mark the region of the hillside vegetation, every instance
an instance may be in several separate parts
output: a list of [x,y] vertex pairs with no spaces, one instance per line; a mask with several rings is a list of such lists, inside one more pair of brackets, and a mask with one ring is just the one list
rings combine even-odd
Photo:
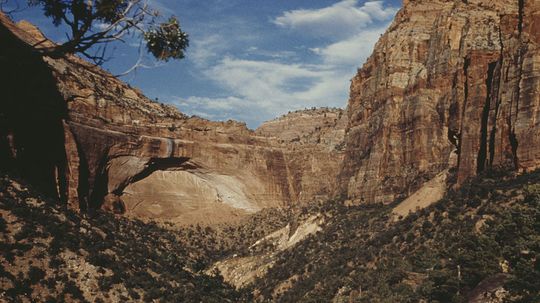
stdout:
[[[480,176],[427,209],[418,211],[397,222],[392,221],[391,212],[394,205],[369,205],[351,206],[339,199],[287,210],[267,209],[236,225],[214,227],[194,226],[183,228],[128,219],[103,213],[92,216],[82,215],[60,208],[28,187],[9,177],[0,178],[0,287],[3,291],[0,298],[15,302],[37,301],[42,302],[76,301],[87,302],[131,301],[142,302],[317,302],[540,302],[540,171],[516,177],[493,173]],[[206,274],[215,262],[233,257],[265,255],[272,255],[272,264],[267,273],[242,289],[236,290],[225,282],[218,272]],[[288,224],[291,235],[302,221],[314,214],[323,216],[322,230],[294,246],[275,253],[272,245],[251,246],[258,240]]]
[[258,279],[253,287],[257,300],[262,301],[291,302],[500,302],[540,302],[540,197],[540,172],[515,177],[492,173],[478,177],[458,190],[450,192],[442,200],[431,207],[412,214],[397,223],[391,223],[391,210],[394,205],[385,206],[381,205],[346,206],[339,199],[326,204],[317,209],[325,214],[327,223],[321,232],[301,243],[293,249],[278,254],[276,262],[265,277]]
[[[42,197],[31,189],[8,177],[1,177],[0,182],[0,291],[0,301],[17,302],[111,302],[141,301],[150,302],[157,298],[162,302],[240,302],[240,294],[225,283],[218,275],[207,276],[197,270],[221,254],[212,254],[220,248],[219,244],[211,245],[212,237],[202,228],[194,228],[189,232],[174,232],[152,223],[145,223],[103,213],[92,216],[82,216],[69,210],[53,206],[55,202]],[[204,237],[206,241],[197,241]]]

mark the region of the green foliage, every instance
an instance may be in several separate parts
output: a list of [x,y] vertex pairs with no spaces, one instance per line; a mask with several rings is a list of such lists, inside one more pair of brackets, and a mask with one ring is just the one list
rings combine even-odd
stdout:
[[509,261],[512,275],[506,286],[510,292],[516,296],[515,302],[536,302],[540,301],[540,184],[533,184],[525,187],[525,191],[526,197],[522,204],[515,205],[514,207],[504,214],[503,219],[497,222],[492,222],[494,234],[501,233],[507,246],[504,251],[505,258]]
[[[165,302],[221,302],[225,301],[302,302],[466,302],[478,286],[493,277],[502,276],[501,284],[510,294],[505,298],[510,302],[540,302],[540,182],[540,172],[517,177],[503,176],[482,176],[462,186],[460,190],[449,192],[443,200],[428,208],[412,214],[397,222],[390,222],[392,205],[372,205],[346,206],[341,199],[283,210],[266,209],[238,224],[213,227],[193,226],[184,228],[166,229],[157,224],[115,217],[104,213],[92,218],[82,218],[66,210],[32,206],[24,202],[31,192],[18,192],[14,195],[5,195],[0,203],[0,213],[8,212],[35,229],[22,226],[14,235],[15,243],[1,243],[0,255],[10,262],[33,252],[30,244],[44,237],[52,237],[46,252],[50,259],[47,265],[57,273],[52,274],[66,290],[64,295],[74,298],[81,294],[71,285],[79,276],[63,272],[67,265],[61,254],[68,250],[74,252],[85,251],[85,261],[98,268],[98,281],[105,303],[121,285],[130,291],[120,295],[129,300],[150,302],[156,298]],[[261,254],[272,250],[271,245],[250,249],[251,243],[288,224],[293,227],[312,214],[321,214],[325,221],[321,231],[308,237],[294,247],[276,254],[273,266],[252,285],[238,292],[228,286],[219,275],[206,275],[201,272],[216,261],[233,255],[244,256]],[[6,293],[11,298],[19,298],[37,283],[49,289],[56,299],[62,294],[53,293],[57,283],[51,283],[51,271],[42,268],[46,276],[34,266],[20,276],[8,268],[0,270],[0,276],[14,284]],[[7,193],[16,191],[0,178],[0,190]],[[65,215],[64,222],[54,212]],[[4,229],[11,232],[8,223]]]
[[158,59],[167,61],[170,59],[180,59],[184,58],[184,51],[189,44],[189,42],[187,34],[181,30],[178,21],[175,17],[171,17],[167,22],[162,23],[158,26],[152,27],[149,31],[145,33],[144,37],[147,43],[147,50],[151,53]]
[[76,18],[78,22],[85,24],[91,24],[95,19],[103,22],[112,23],[117,21],[123,17],[123,13],[128,5],[128,1],[116,0],[99,0],[92,4],[87,1],[81,0],[73,0],[69,1],[57,0],[28,0],[29,5],[35,6],[40,5],[42,6],[44,15],[53,19],[53,23],[57,26],[61,24],[67,16],[65,14],[71,14]]
[[[0,190],[3,194],[0,204],[0,213],[15,219],[16,227],[6,222],[6,236],[0,239],[0,259],[8,260],[7,266],[0,269],[0,286],[4,287],[7,301],[17,302],[32,296],[35,301],[50,297],[56,302],[67,301],[87,302],[80,287],[82,281],[94,280],[98,287],[91,290],[94,297],[90,301],[110,302],[113,297],[122,301],[150,301],[157,298],[164,302],[239,302],[241,294],[226,284],[220,276],[209,276],[193,268],[193,264],[207,264],[216,258],[210,255],[218,249],[203,241],[197,244],[187,245],[183,232],[175,232],[161,227],[156,224],[121,218],[102,212],[93,217],[87,217],[56,206],[52,201],[33,203],[27,201],[35,201],[36,193],[28,189],[21,190],[11,185],[9,178],[0,177]],[[200,238],[208,230],[200,229]]]
[[29,268],[30,269],[28,273],[29,279],[31,284],[35,284],[37,283],[44,278],[46,273],[40,268],[33,266]]
[[0,232],[6,232],[7,224],[6,220],[1,216],[0,217]]
[[92,55],[89,51],[92,47],[116,41],[122,41],[126,35],[140,34],[146,42],[148,52],[159,60],[179,59],[184,58],[184,52],[189,44],[188,35],[182,31],[177,18],[172,16],[166,21],[161,23],[157,21],[160,13],[150,8],[144,0],[99,0],[95,1],[75,0],[27,0],[29,5],[42,7],[44,15],[52,19],[54,25],[59,26],[64,23],[70,31],[67,42],[48,48],[38,48],[45,54],[52,56],[59,56],[69,53],[79,53],[99,64],[104,63],[106,47],[98,47]]
[[[540,302],[540,277],[538,256],[540,251],[540,172],[517,177],[505,176],[482,176],[465,185],[458,191],[451,192],[437,204],[411,215],[396,223],[389,224],[390,206],[363,206],[343,207],[339,201],[329,202],[329,208],[325,213],[327,221],[323,231],[301,243],[293,249],[281,253],[267,275],[257,280],[253,288],[259,291],[258,301],[296,302],[337,301],[372,302],[467,302],[468,297],[481,282],[498,275],[505,277],[506,283],[501,284],[509,293],[507,300],[514,302]],[[290,286],[278,293],[274,291],[284,281],[292,281]],[[503,268],[506,261],[509,268]]]

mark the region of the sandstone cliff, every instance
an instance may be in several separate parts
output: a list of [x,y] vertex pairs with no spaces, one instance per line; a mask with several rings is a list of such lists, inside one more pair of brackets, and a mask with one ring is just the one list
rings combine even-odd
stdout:
[[[0,162],[4,168],[15,168],[34,184],[76,209],[94,209],[100,207],[134,216],[164,219],[185,223],[229,221],[237,217],[271,206],[283,206],[318,195],[328,197],[334,189],[339,157],[333,158],[333,148],[327,148],[327,144],[310,143],[306,152],[319,151],[316,156],[331,164],[298,164],[292,159],[309,158],[296,145],[291,152],[274,138],[263,137],[248,129],[242,122],[213,122],[185,116],[175,108],[149,100],[138,90],[130,87],[106,72],[74,56],[62,58],[40,57],[34,49],[50,43],[32,24],[22,22],[16,25],[0,14],[0,56],[6,81],[2,81],[3,101],[4,105],[0,111]],[[324,178],[312,177],[320,167],[330,174]]]
[[327,200],[337,188],[337,176],[340,164],[343,160],[344,152],[344,139],[347,117],[344,111],[340,109],[319,108],[315,109],[301,110],[287,114],[274,120],[263,123],[255,132],[259,135],[269,138],[274,146],[280,146],[284,153],[288,169],[288,176],[292,194],[299,202],[304,203],[314,199]]
[[470,177],[491,168],[501,168],[519,171],[529,171],[540,167],[540,98],[538,92],[539,85],[540,1],[478,0],[460,1],[407,0],[390,27],[375,46],[374,52],[352,81],[348,111],[349,120],[346,139],[346,154],[340,172],[341,191],[358,200],[387,203],[410,195],[423,183],[446,169],[456,169],[458,185]]

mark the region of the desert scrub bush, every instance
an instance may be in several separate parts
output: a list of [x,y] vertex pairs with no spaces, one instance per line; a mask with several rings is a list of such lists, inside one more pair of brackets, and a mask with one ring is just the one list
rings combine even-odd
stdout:
[[46,275],[45,271],[40,268],[33,266],[31,266],[28,273],[28,277],[30,281],[31,284],[35,284],[42,280],[45,276]]
[[4,233],[7,232],[7,222],[2,216],[1,214],[0,217],[0,232]]
[[[353,207],[345,209],[331,206],[326,208],[328,221],[322,232],[304,241],[291,250],[278,254],[276,262],[266,276],[255,281],[255,288],[260,290],[259,301],[274,300],[286,302],[313,302],[319,294],[330,301],[343,285],[352,290],[362,289],[362,298],[351,297],[360,302],[417,302],[421,300],[432,302],[465,302],[467,294],[485,279],[501,273],[500,261],[509,262],[509,280],[505,287],[510,293],[510,299],[516,302],[539,302],[540,278],[540,217],[540,171],[531,174],[516,176],[481,176],[462,186],[460,190],[449,192],[443,200],[424,210],[413,214],[394,224],[388,224],[387,210],[382,205],[378,211],[368,207]],[[291,282],[291,289],[276,295],[274,291],[275,287],[295,274],[302,278]],[[420,277],[414,281],[414,287],[408,286],[407,276],[412,273]],[[479,220],[486,220],[482,228],[477,231],[476,225]],[[461,276],[458,280],[458,267]],[[393,255],[398,250],[399,256]]]

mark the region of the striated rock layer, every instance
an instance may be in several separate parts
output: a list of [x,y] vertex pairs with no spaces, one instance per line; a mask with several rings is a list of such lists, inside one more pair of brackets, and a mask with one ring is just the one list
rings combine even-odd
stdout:
[[329,198],[329,193],[335,192],[337,185],[337,176],[340,164],[343,160],[344,154],[344,140],[347,116],[343,110],[337,109],[322,108],[320,109],[312,109],[293,112],[274,120],[263,123],[256,131],[257,134],[273,140],[272,145],[278,145],[283,150],[287,167],[291,194],[301,203],[307,202],[314,199],[324,200]]
[[[327,197],[334,191],[339,157],[333,157],[334,149],[316,142],[297,145],[289,152],[289,146],[272,137],[263,137],[248,129],[242,122],[211,122],[195,117],[189,118],[172,107],[154,102],[108,73],[74,56],[59,58],[41,57],[34,49],[50,44],[36,28],[24,21],[16,25],[0,13],[0,60],[6,81],[2,81],[3,105],[0,111],[0,167],[16,169],[32,182],[46,192],[57,197],[75,209],[89,209],[102,208],[139,217],[160,218],[184,223],[225,221],[270,206],[282,206],[319,195]],[[314,157],[312,163],[296,164],[293,159]],[[319,169],[329,173],[325,178],[313,177]],[[305,152],[310,154],[302,155],[301,146],[309,147]]]
[[374,52],[352,81],[348,111],[349,119],[346,140],[346,152],[339,176],[340,191],[362,201],[387,203],[410,195],[425,181],[431,179],[444,170],[455,168],[458,184],[487,169],[498,168],[526,171],[540,167],[540,81],[540,1],[480,0],[459,1],[407,0],[390,27],[376,45]]

